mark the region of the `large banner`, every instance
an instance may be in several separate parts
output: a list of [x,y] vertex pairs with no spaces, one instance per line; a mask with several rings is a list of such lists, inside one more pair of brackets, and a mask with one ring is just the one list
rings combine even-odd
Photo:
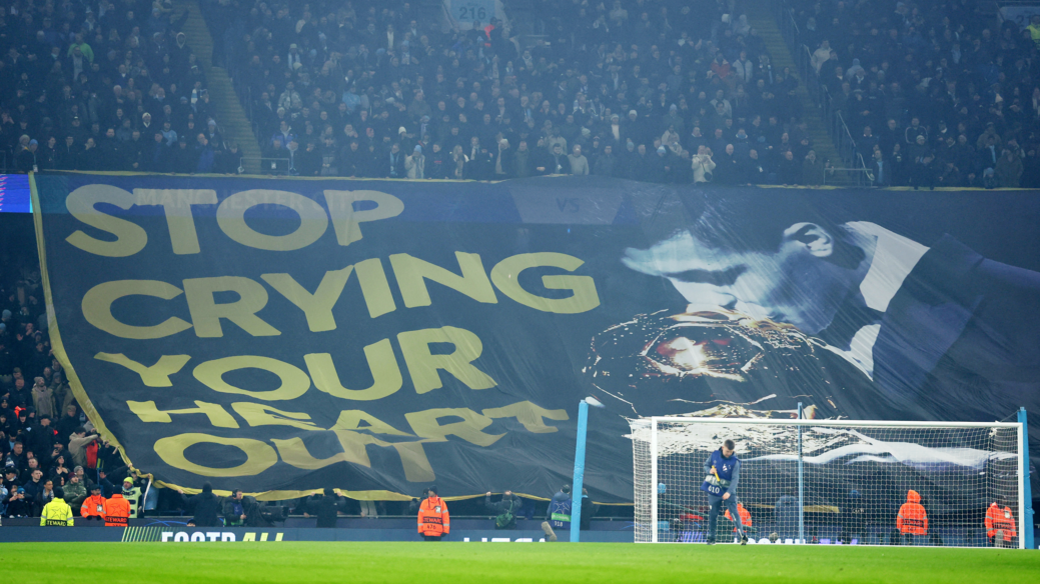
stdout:
[[816,418],[999,421],[1023,405],[1032,409],[1034,452],[1040,452],[1040,346],[1040,199],[1032,192],[944,192],[747,189],[707,191],[587,177],[533,179],[500,183],[218,178],[68,174],[34,176],[34,202],[55,348],[92,420],[135,466],[172,486],[265,492],[275,499],[329,486],[372,499],[414,496],[431,483],[447,498],[508,490],[545,498],[567,481],[572,473],[578,401],[592,395],[608,407],[592,413],[585,481],[594,500],[606,502],[632,501],[632,453],[626,418],[670,414],[790,416],[801,401]]

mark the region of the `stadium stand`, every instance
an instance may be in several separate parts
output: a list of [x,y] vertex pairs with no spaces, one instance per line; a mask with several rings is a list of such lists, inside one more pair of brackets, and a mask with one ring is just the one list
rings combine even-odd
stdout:
[[[838,164],[860,168],[878,186],[1040,187],[1040,77],[1037,32],[983,12],[974,0],[838,3],[779,1],[776,22],[792,50],[795,67],[773,66],[778,56],[750,22],[746,2],[656,0],[505,0],[508,23],[493,18],[470,29],[450,27],[439,2],[200,0],[197,4],[214,39],[212,62],[228,72],[264,155],[258,168],[266,174],[384,178],[493,180],[549,174],[590,174],[661,183],[820,185]],[[0,0],[0,164],[9,172],[84,170],[196,173],[241,173],[241,156],[224,137],[204,70],[183,32],[191,2],[124,0],[44,2]],[[17,472],[3,483],[2,511],[39,515],[48,490],[36,482],[64,488],[75,511],[99,482],[106,497],[116,489],[99,471],[122,464],[114,449],[103,443],[90,456],[75,430],[90,426],[50,351],[34,247],[24,240],[0,265],[0,460]],[[818,157],[807,119],[822,115],[843,160]],[[815,106],[807,109],[797,93],[806,88]],[[30,481],[31,502],[16,496]]]
[[1037,40],[1029,27],[1023,27],[1008,19],[1000,23],[988,4],[971,0],[909,3],[899,2],[824,3],[805,0],[781,1],[778,19],[799,60],[799,68],[838,136],[846,156],[868,166],[881,186],[1036,187],[1040,182],[1037,148],[1040,143],[1040,65]]
[[361,2],[328,2],[310,6],[229,0],[211,0],[203,5],[241,97],[249,106],[256,133],[273,172],[306,175],[414,178],[460,178],[491,179],[577,172],[657,182],[692,182],[695,157],[711,156],[714,170],[697,172],[698,180],[726,184],[823,182],[825,161],[806,158],[814,145],[806,132],[800,100],[793,98],[799,79],[788,69],[774,69],[764,43],[743,15],[731,18],[726,3],[636,3],[591,3],[512,2],[505,5],[515,19],[510,25],[494,20],[473,30],[450,28],[443,32],[436,15],[419,14],[426,6]]
[[0,3],[0,147],[3,166],[10,172],[58,169],[195,173],[233,170],[238,164],[229,156],[208,96],[206,76],[181,30],[188,11],[173,9],[171,2],[128,0],[89,2],[40,3],[6,0]]

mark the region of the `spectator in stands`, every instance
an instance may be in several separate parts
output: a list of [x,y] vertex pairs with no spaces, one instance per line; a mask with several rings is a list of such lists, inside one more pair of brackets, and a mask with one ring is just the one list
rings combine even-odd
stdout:
[[183,490],[178,489],[178,493],[181,497],[186,511],[194,514],[192,521],[198,527],[215,527],[220,525],[219,515],[222,509],[223,502],[221,498],[215,495],[212,490],[212,486],[208,482],[203,484],[201,493],[185,499]]
[[421,179],[426,178],[425,173],[425,167],[426,159],[423,154],[421,145],[416,145],[413,152],[404,158],[404,167],[407,178],[412,179]]
[[74,430],[69,439],[69,450],[72,455],[74,464],[80,466],[87,466],[87,457],[86,450],[87,446],[97,441],[98,437],[96,430],[91,430],[89,435],[85,427],[80,426]]
[[826,166],[822,161],[818,160],[815,151],[810,150],[803,161],[801,175],[803,184],[811,186],[815,186],[824,184],[826,179]]
[[514,494],[511,490],[506,490],[499,501],[492,501],[492,492],[486,492],[484,504],[490,511],[496,515],[495,520],[495,530],[509,530],[516,529],[516,513],[519,509],[522,503],[519,497]]
[[48,479],[41,481],[42,486],[34,499],[34,515],[39,515],[42,511],[55,497],[55,488],[53,480]]
[[1024,169],[1022,158],[1015,150],[1005,149],[997,162],[994,170],[996,175],[997,185],[1002,188],[1019,188]]
[[[44,490],[43,471],[38,468],[33,468],[30,473],[28,479],[24,481],[21,485],[27,498],[34,506],[40,494]],[[29,459],[34,462],[37,459]],[[34,464],[30,466],[36,466]]]
[[305,511],[309,515],[315,515],[317,519],[316,527],[323,528],[332,528],[336,527],[338,514],[346,512],[347,504],[347,500],[330,488],[326,488],[322,496],[308,500]]
[[30,498],[26,494],[24,487],[17,487],[7,503],[6,517],[28,517],[32,516],[32,503]]
[[223,502],[222,512],[227,526],[244,526],[253,527],[270,526],[261,513],[260,506],[254,497],[245,495],[241,489],[236,489],[230,497],[226,498]]
[[582,148],[580,144],[575,144],[572,149],[572,153],[568,156],[569,164],[569,174],[578,175],[588,175],[590,172],[588,160],[582,153]]

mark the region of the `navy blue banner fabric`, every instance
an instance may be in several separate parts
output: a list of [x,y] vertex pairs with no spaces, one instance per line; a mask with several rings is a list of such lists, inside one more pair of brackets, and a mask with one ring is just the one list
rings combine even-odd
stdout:
[[598,502],[632,501],[631,451],[625,417],[674,414],[788,416],[801,400],[815,417],[994,421],[1024,405],[1038,413],[1040,302],[1040,200],[1034,192],[897,192],[752,188],[710,191],[583,177],[484,183],[213,178],[67,174],[35,176],[34,200],[59,357],[103,436],[118,441],[132,465],[171,485],[292,494],[328,486],[392,499],[435,483],[444,497],[508,490],[547,497],[569,479],[573,463],[577,402],[592,395],[609,407],[592,413],[585,483]]

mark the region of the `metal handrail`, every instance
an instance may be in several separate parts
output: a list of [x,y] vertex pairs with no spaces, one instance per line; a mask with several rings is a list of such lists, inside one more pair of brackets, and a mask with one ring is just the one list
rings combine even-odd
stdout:
[[861,177],[868,170],[861,155],[856,147],[856,142],[843,117],[837,109],[833,98],[812,64],[812,49],[801,41],[801,33],[796,18],[796,12],[785,0],[776,3],[777,21],[785,41],[789,46],[794,57],[797,69],[801,75],[811,99],[822,110],[822,114],[829,127],[829,131],[838,148],[839,155],[847,166],[857,174],[859,184],[863,184]]

